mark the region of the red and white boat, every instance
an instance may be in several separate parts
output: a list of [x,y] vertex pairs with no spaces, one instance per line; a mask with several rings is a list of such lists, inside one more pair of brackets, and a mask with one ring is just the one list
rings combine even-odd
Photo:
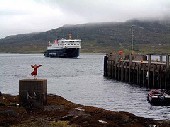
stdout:
[[148,101],[149,102],[154,105],[170,105],[170,91],[168,91],[164,89],[154,89],[150,90],[147,97]]

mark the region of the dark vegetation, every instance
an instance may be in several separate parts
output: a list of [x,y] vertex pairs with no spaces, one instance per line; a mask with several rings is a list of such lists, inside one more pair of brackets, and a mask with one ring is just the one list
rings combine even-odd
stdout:
[[20,96],[14,96],[3,94],[0,97],[0,126],[3,127],[168,127],[170,126],[170,122],[169,120],[159,121],[147,118],[139,117],[127,112],[119,111],[121,112],[112,111],[90,106],[85,106],[78,104],[73,103],[59,96],[50,94],[47,97],[47,105],[41,108],[38,108],[28,109],[21,106],[17,106],[15,105],[19,103],[18,98]]
[[71,32],[73,38],[78,38],[82,39],[82,47],[81,52],[101,52],[105,53],[119,50],[123,50],[128,53],[131,49],[131,26],[134,25],[134,48],[135,52],[142,53],[170,53],[170,22],[156,21],[146,21],[132,20],[130,21],[113,23],[115,22],[105,23],[93,23],[74,25],[65,25],[59,28],[50,30],[46,32],[33,33],[29,34],[22,34],[18,35],[8,36],[0,40],[0,52],[25,53],[30,53],[45,52],[48,42],[48,41],[52,41],[56,39],[67,38]]

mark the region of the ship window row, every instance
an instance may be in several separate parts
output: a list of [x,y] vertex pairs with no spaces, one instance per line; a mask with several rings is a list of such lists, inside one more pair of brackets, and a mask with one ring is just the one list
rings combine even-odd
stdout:
[[61,41],[62,43],[67,42],[82,42],[80,41]]
[[63,44],[66,45],[80,45],[78,44]]

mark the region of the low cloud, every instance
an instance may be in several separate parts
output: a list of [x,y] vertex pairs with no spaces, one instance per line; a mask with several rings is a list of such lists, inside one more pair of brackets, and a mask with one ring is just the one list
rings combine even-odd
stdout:
[[169,15],[170,11],[170,1],[166,0],[108,0],[90,0],[92,1],[84,0],[30,0],[26,1],[20,0],[0,0],[0,28],[2,32],[0,38],[10,35],[25,33],[45,31],[59,27],[65,24],[77,24],[93,22],[106,22],[125,21],[130,19],[139,18],[148,18],[161,19],[165,18]]

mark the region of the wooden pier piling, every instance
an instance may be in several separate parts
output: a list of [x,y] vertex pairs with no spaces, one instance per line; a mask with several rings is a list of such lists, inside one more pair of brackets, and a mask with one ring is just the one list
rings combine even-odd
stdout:
[[[120,81],[125,82],[132,84],[136,84],[142,86],[144,86],[148,88],[153,88],[170,89],[170,77],[169,54],[157,54],[137,55],[131,55],[131,54],[128,56],[126,56],[122,58],[118,55],[117,56],[115,55],[105,56],[104,61],[104,76],[110,78]],[[151,58],[156,55],[159,56],[159,61],[158,59],[154,60]],[[165,58],[167,59],[163,60],[163,56],[167,57]]]

